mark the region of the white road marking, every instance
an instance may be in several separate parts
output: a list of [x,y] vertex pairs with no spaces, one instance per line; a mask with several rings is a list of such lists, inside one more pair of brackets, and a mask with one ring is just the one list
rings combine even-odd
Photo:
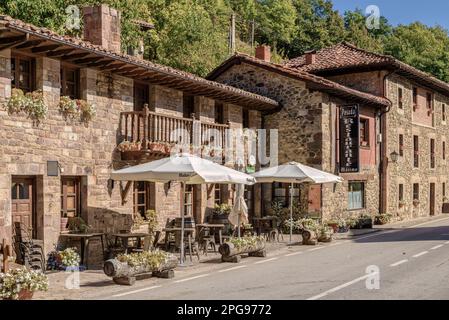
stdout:
[[196,279],[205,277],[211,275],[209,274],[202,274],[204,275],[200,275],[192,277],[179,280],[173,282],[178,283],[179,283],[188,281]]
[[353,280],[349,282],[343,284],[332,289],[326,291],[320,294],[307,299],[308,300],[317,300],[326,296],[330,294],[340,290],[357,283],[366,279],[373,276],[378,274],[378,272],[374,273],[371,273]]
[[260,264],[269,262],[279,259],[277,258],[270,258],[272,259],[268,259],[257,262],[254,264]]
[[289,257],[299,255],[305,253],[302,251],[297,252],[284,255],[286,256],[284,257]]
[[442,245],[438,245],[433,247],[429,250],[436,250],[444,246]]
[[236,270],[243,268],[244,268],[248,267],[245,265],[241,265],[243,266],[239,266],[231,268],[218,271],[218,273],[222,273],[231,271]]
[[395,267],[405,263],[409,261],[406,259],[403,260],[399,261],[390,265],[390,267]]
[[413,256],[413,258],[417,258],[422,256],[430,252],[426,251],[425,251],[420,253],[419,253]]
[[122,297],[128,295],[129,295],[146,291],[162,287],[160,285],[158,286],[154,286],[146,288],[136,290],[123,293],[114,295],[111,297]]
[[446,242],[445,243],[445,244],[449,244],[449,241],[448,241]]
[[311,252],[323,249],[326,247],[322,246],[324,247],[319,247],[312,249],[306,250],[309,252]]

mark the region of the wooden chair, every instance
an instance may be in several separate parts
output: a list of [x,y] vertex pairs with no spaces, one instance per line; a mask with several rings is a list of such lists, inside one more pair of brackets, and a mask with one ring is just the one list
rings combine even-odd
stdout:
[[203,250],[203,254],[207,255],[209,247],[214,251],[212,252],[217,252],[215,240],[215,236],[210,233],[210,229],[206,227],[197,227],[196,234],[196,241],[198,242],[199,248]]
[[46,270],[46,263],[44,251],[44,244],[43,240],[32,239],[30,232],[25,229],[23,225],[19,222],[14,222],[14,247],[16,252],[17,260],[18,264],[24,264],[27,268],[44,271]]

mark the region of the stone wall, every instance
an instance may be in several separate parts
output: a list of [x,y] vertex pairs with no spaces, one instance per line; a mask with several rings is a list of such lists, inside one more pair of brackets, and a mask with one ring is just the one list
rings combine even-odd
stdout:
[[[436,191],[435,214],[441,214],[444,195],[442,193],[443,183],[448,183],[447,168],[448,155],[443,161],[443,141],[448,141],[448,127],[442,116],[442,103],[449,105],[449,98],[434,92],[434,127],[425,124],[420,121],[416,121],[413,110],[413,88],[416,84],[402,77],[396,75],[388,77],[387,86],[387,96],[393,103],[392,109],[388,115],[388,129],[387,134],[388,146],[387,155],[394,151],[399,152],[399,134],[404,135],[404,156],[399,158],[398,163],[390,163],[388,169],[388,176],[389,186],[387,190],[388,211],[394,215],[396,219],[401,220],[428,216],[430,212],[430,183],[435,183]],[[415,168],[413,162],[413,135],[419,136],[419,168]],[[436,165],[433,170],[430,165],[430,139],[435,139],[435,155]],[[420,202],[415,206],[413,202],[413,183],[419,183]],[[398,108],[398,87],[403,88],[403,109]],[[404,203],[399,205],[399,183],[404,185]],[[425,92],[428,90],[420,87],[418,92]],[[421,108],[426,109],[425,104]]]
[[[272,98],[280,102],[283,107],[280,112],[264,117],[264,128],[278,130],[279,144],[278,148],[279,164],[295,161],[323,170],[333,173],[337,172],[337,149],[336,145],[337,133],[336,121],[337,113],[337,107],[345,102],[334,99],[323,93],[308,90],[304,82],[280,75],[255,66],[240,64],[232,67],[218,77],[217,81]],[[377,160],[373,163],[370,159],[366,166],[362,166],[362,173],[347,176],[344,183],[335,185],[325,185],[322,189],[322,215],[325,220],[333,216],[346,215],[377,214],[379,204],[379,181],[377,171]],[[362,181],[366,183],[366,209],[348,212],[348,181]],[[258,214],[269,213],[269,208],[271,201],[271,185],[264,185],[261,195],[264,200],[264,206],[256,209]],[[302,191],[302,201],[304,210],[308,210],[308,186],[303,186]],[[371,109],[362,107],[362,112],[371,112]],[[379,128],[375,127],[373,131],[373,137]]]

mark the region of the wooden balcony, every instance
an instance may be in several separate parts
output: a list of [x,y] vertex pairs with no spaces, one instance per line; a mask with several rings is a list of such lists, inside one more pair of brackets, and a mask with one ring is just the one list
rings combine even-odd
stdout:
[[122,160],[129,160],[155,159],[169,156],[174,149],[176,145],[182,146],[180,151],[185,152],[193,152],[192,149],[196,148],[195,152],[200,152],[207,148],[207,152],[215,152],[220,151],[224,153],[226,137],[226,130],[230,125],[219,124],[197,120],[194,114],[189,118],[166,115],[150,111],[146,108],[142,111],[122,112],[120,116],[120,142],[118,149],[122,154]]

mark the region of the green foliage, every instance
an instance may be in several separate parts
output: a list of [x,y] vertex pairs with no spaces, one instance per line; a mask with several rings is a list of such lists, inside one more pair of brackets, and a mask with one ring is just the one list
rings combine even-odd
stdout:
[[231,206],[228,204],[215,204],[213,211],[213,214],[216,215],[226,215],[230,213],[231,211]]
[[245,248],[249,248],[250,250],[256,246],[259,242],[265,242],[265,241],[262,237],[252,236],[245,236],[247,237],[236,238],[232,238],[228,241],[233,244],[236,249],[240,250]]
[[41,272],[33,271],[34,270],[29,271],[24,267],[17,269],[13,269],[5,273],[0,273],[0,298],[17,300],[19,298],[19,294],[21,290],[27,290],[32,292],[41,291],[47,291],[49,282],[47,276]]
[[63,266],[68,267],[78,267],[81,260],[76,248],[68,248],[64,250],[59,252],[58,251],[59,258]]
[[155,271],[159,270],[162,264],[166,263],[171,256],[172,255],[168,253],[163,251],[157,250],[152,251],[147,251],[135,253],[127,254],[121,254],[117,256],[117,260],[123,263],[127,263],[131,267],[135,268],[142,267],[150,269]]
[[[342,15],[334,9],[331,0],[129,0],[2,0],[0,4],[0,12],[39,26],[46,27],[62,34],[81,36],[82,30],[68,30],[65,24],[67,17],[66,8],[70,5],[79,5],[106,3],[122,12],[122,38],[123,50],[129,47],[136,47],[140,39],[144,39],[146,57],[154,61],[204,76],[229,56],[228,41],[231,13],[236,13],[237,50],[250,54],[254,51],[251,42],[252,24],[254,20],[254,36],[255,44],[267,44],[273,46],[273,61],[277,62],[298,56],[311,49],[320,49],[346,40],[364,49],[390,54],[399,59],[422,70],[433,74],[442,80],[449,81],[449,54],[446,49],[449,43],[448,31],[440,27],[428,27],[420,23],[392,27],[385,18],[381,17],[379,29],[369,30],[365,26],[366,16],[361,10],[347,11]],[[154,23],[156,30],[143,32],[133,21],[142,20]]]
[[35,91],[24,94],[23,90],[17,89],[12,89],[11,97],[6,104],[6,108],[9,114],[15,114],[26,113],[30,119],[34,121],[38,124],[44,119],[45,119],[49,108],[45,104],[42,91],[40,90]]

